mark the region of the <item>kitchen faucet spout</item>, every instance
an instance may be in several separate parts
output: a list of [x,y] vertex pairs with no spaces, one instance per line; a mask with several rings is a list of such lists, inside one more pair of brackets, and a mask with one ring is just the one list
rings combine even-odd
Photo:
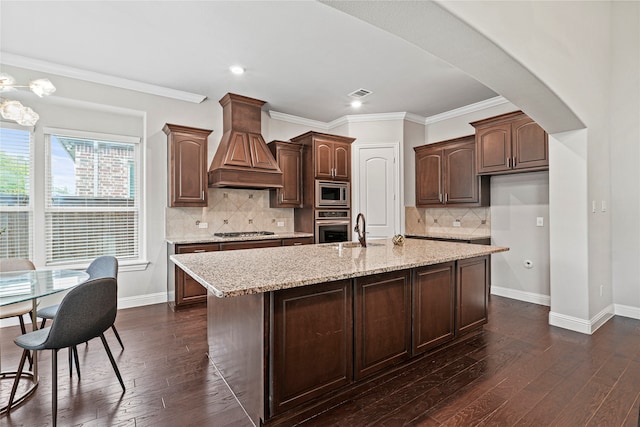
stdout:
[[357,216],[354,231],[358,233],[358,239],[361,245],[361,246],[366,248],[366,221],[363,213],[359,213]]

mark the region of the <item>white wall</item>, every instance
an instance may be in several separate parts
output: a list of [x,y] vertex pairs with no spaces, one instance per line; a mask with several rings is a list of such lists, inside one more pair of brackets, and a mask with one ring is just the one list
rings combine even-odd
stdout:
[[612,268],[613,299],[617,313],[640,319],[640,142],[640,2],[615,2],[612,6],[612,17],[615,23],[612,27],[612,56],[611,123],[610,127],[611,151],[611,170]]
[[[509,247],[509,251],[492,255],[492,273],[491,293],[544,305],[550,305],[550,264],[549,241],[549,175],[547,171],[523,173],[510,175],[491,176],[491,240],[493,245]],[[537,218],[543,218],[543,227],[537,226]],[[525,267],[525,261],[532,261],[532,268]]]

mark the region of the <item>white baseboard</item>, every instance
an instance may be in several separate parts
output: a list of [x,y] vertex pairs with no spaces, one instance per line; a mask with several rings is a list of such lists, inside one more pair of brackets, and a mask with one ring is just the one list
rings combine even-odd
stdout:
[[494,295],[505,297],[522,301],[546,306],[550,306],[550,297],[547,295],[538,294],[519,290],[491,285],[491,294]]
[[614,304],[614,311],[615,315],[619,315],[625,317],[636,319],[640,319],[640,307],[635,307],[618,304]]
[[[160,292],[158,293],[128,297],[118,299],[118,309],[123,309],[168,302],[167,301],[167,292]],[[19,320],[15,317],[11,318],[0,320],[0,328],[19,325]],[[24,315],[25,323],[31,325],[31,319]]]
[[588,320],[574,317],[552,312],[549,313],[549,325],[556,326],[566,329],[590,335],[614,316],[614,305],[610,305],[602,310],[592,318]]

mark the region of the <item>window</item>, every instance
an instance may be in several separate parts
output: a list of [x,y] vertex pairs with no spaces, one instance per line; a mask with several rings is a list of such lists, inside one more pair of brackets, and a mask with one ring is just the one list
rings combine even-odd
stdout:
[[140,239],[139,226],[140,213],[139,180],[139,138],[52,129],[45,129],[47,157],[44,216],[45,265],[89,261],[100,255],[113,255],[122,260],[139,258]]
[[30,195],[31,187],[30,166],[32,162],[32,133],[25,128],[2,122],[0,129],[0,258],[18,257],[31,259],[32,255],[31,240],[32,220],[31,199]]

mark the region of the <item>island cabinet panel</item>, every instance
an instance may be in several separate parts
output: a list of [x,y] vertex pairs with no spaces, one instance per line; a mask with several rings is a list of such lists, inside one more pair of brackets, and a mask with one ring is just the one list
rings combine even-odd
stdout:
[[355,279],[355,305],[354,322],[355,344],[355,362],[354,371],[356,380],[408,359],[410,355],[411,331],[411,299],[410,270],[405,270]]
[[458,334],[462,334],[480,327],[487,322],[487,288],[489,283],[490,271],[490,260],[489,256],[482,256],[458,261],[456,275],[457,299],[457,330]]
[[323,284],[272,292],[271,322],[272,326],[270,396],[271,394],[271,415],[277,414],[351,383],[353,382],[353,350],[352,289],[351,280],[342,280]]
[[418,268],[414,271],[413,282],[413,325],[412,354],[416,355],[427,351],[455,338],[455,271],[455,261],[442,264]]

